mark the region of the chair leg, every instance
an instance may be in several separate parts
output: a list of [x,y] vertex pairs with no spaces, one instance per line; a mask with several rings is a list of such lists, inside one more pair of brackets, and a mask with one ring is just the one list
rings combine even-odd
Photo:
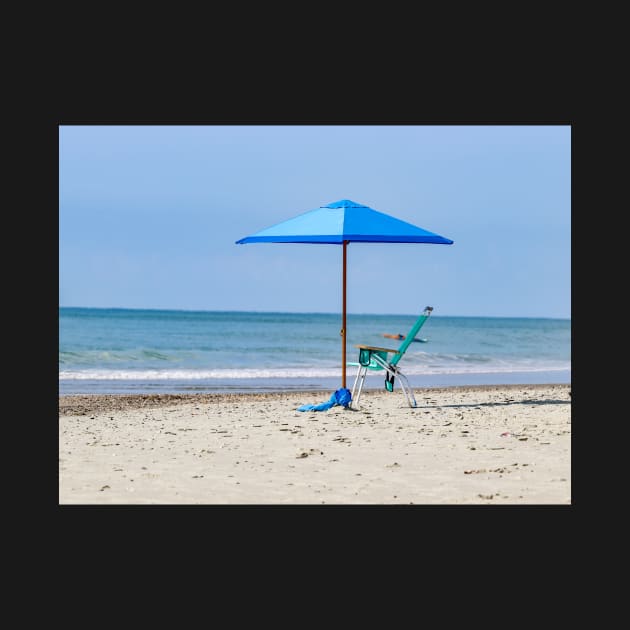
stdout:
[[409,406],[414,408],[417,407],[417,403],[415,397],[407,379],[400,371],[397,374],[400,380],[401,387],[407,399]]
[[[353,387],[351,398],[351,406],[358,410],[358,404],[361,393],[367,372],[367,367],[359,366]],[[357,388],[357,384],[359,384],[358,391]],[[355,391],[357,392],[355,399]]]
[[417,403],[414,396],[413,392],[405,375],[396,368],[388,364],[385,368],[390,375],[399,379],[400,385],[406,397],[408,405],[413,408],[417,407]]

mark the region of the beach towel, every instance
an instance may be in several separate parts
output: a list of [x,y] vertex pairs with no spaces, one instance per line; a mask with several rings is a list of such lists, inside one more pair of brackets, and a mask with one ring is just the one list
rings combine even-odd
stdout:
[[345,388],[340,388],[333,393],[328,401],[316,405],[308,404],[300,406],[297,410],[300,411],[322,411],[327,410],[336,405],[343,406],[347,408],[351,401],[351,392]]

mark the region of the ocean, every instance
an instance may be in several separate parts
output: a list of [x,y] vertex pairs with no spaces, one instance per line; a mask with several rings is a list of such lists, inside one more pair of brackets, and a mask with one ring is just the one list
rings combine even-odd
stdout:
[[[333,391],[341,386],[341,314],[152,310],[63,307],[59,309],[59,394],[258,392],[313,390]],[[453,385],[552,383],[571,383],[571,319],[473,317],[452,317],[432,314],[417,335],[425,341],[411,344],[398,365],[414,387],[439,387]],[[397,349],[401,341],[382,337],[384,333],[406,335],[421,311],[415,315],[395,315],[348,314],[347,319],[347,362],[358,362],[357,343]],[[368,373],[365,389],[383,388],[384,373]],[[348,365],[346,386],[352,390],[357,368]]]

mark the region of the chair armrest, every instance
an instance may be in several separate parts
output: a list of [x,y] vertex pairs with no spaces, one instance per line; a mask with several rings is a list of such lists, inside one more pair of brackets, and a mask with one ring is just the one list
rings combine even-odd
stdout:
[[355,345],[355,347],[361,349],[365,349],[374,351],[378,351],[392,353],[396,353],[399,351],[396,349],[391,349],[387,348],[379,347],[364,345]]

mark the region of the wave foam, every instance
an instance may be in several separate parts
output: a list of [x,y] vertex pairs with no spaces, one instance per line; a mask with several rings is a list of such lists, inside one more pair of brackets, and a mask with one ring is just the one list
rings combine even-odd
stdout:
[[[340,367],[320,368],[295,368],[230,368],[207,370],[100,370],[95,369],[63,371],[59,371],[59,380],[183,380],[187,381],[215,379],[228,380],[235,379],[326,378],[339,376]],[[571,369],[570,363],[555,363],[548,365],[516,365],[496,365],[421,366],[410,366],[402,371],[407,375],[486,374],[497,373],[563,371]],[[368,375],[383,376],[383,371],[368,371]],[[357,367],[348,367],[347,374],[354,376]]]

